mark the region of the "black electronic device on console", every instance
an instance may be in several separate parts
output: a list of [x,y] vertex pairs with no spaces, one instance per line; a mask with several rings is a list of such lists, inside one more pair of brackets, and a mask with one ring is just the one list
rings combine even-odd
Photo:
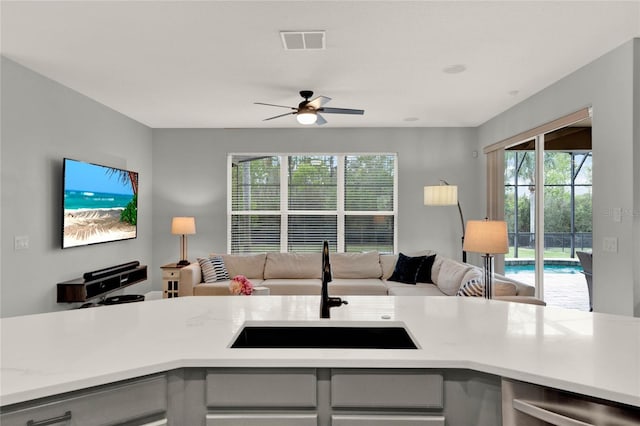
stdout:
[[94,280],[111,275],[118,274],[129,270],[134,269],[140,265],[139,260],[130,262],[94,271],[84,273],[82,277],[86,280]]
[[[78,278],[57,284],[57,303],[67,303],[86,302],[104,296],[109,293],[120,289],[147,280],[147,265],[142,265],[137,261],[126,263],[105,268],[98,270],[85,273],[82,278]],[[129,301],[133,297],[124,298],[124,296],[119,296],[120,303],[125,300]]]

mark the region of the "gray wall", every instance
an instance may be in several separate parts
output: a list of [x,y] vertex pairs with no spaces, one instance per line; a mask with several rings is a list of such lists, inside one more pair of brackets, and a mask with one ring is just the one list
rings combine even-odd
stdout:
[[181,215],[196,216],[197,234],[188,238],[190,260],[214,252],[227,252],[226,212],[227,153],[293,153],[394,152],[398,153],[399,185],[398,232],[399,251],[407,252],[423,249],[435,249],[446,255],[461,259],[461,227],[456,207],[424,207],[423,202],[423,185],[436,185],[441,178],[459,186],[459,195],[466,219],[483,217],[482,201],[477,176],[481,175],[480,161],[472,156],[476,145],[476,130],[465,128],[379,128],[357,129],[304,128],[300,129],[223,129],[211,130],[157,129],[153,131],[154,202],[153,239],[155,269],[165,263],[178,261],[179,255],[179,237],[170,234],[171,217]]
[[635,39],[634,44],[634,104],[633,108],[634,114],[634,136],[633,149],[634,153],[633,166],[633,179],[634,185],[633,206],[634,206],[632,215],[633,225],[633,235],[635,260],[633,263],[635,267],[634,272],[635,293],[634,302],[634,315],[640,318],[640,261],[637,260],[640,258],[640,39]]
[[[640,206],[640,172],[640,143],[638,139],[640,122],[640,97],[638,85],[640,70],[639,40],[635,39],[612,51],[479,127],[479,148],[494,143],[587,106],[593,106],[593,169],[594,311],[603,312],[640,316],[640,273],[638,267],[640,252],[638,242]],[[602,242],[604,237],[614,237],[618,239],[618,253],[602,252]],[[611,213],[612,208],[621,208],[624,213],[621,223],[614,222]]]
[[[67,309],[71,306],[56,304],[56,283],[75,278],[86,272],[133,260],[146,264],[151,261],[152,174],[150,129],[94,101],[2,57],[1,198],[1,313],[3,317]],[[138,239],[61,250],[62,219],[62,157],[68,157],[138,171],[140,181]],[[30,246],[27,250],[14,250],[14,236],[29,236]],[[143,293],[150,289],[151,280],[131,287],[128,292]]]

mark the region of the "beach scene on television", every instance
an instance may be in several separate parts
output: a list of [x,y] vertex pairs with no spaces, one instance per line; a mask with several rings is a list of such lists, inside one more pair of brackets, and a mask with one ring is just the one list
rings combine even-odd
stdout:
[[138,173],[74,160],[65,159],[64,168],[64,201],[63,248],[94,244],[133,238],[137,237],[137,207]]

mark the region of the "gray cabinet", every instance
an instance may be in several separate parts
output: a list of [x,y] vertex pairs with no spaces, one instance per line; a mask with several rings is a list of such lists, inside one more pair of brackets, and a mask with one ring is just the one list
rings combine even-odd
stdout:
[[206,426],[318,426],[318,416],[315,414],[274,414],[264,413],[256,414],[244,413],[242,414],[208,414],[206,417]]
[[206,394],[205,398],[207,407],[205,426],[318,426],[317,401],[317,378],[316,369],[308,368],[278,369],[248,368],[243,369],[232,368],[228,369],[209,369],[206,375]]
[[286,407],[315,408],[317,404],[316,384],[316,369],[255,369],[214,369],[208,371],[206,382],[206,399],[208,407],[265,407],[269,408]]
[[4,426],[24,426],[28,424],[37,425],[91,426],[123,424],[128,425],[143,425],[160,426],[167,423],[164,421],[167,404],[167,383],[164,375],[159,375],[118,383],[33,401],[26,403],[3,407],[0,422]]
[[410,369],[389,370],[383,369],[333,369],[331,380],[331,406],[339,408],[363,408],[367,407],[388,408],[443,408],[443,375],[438,373],[430,373],[426,370]]
[[404,415],[333,415],[331,421],[331,426],[445,426],[445,418],[442,416],[420,416],[414,415],[410,416]]
[[363,426],[367,425],[412,426],[444,426],[444,376],[442,372],[422,369],[378,369],[246,368],[225,369],[207,369],[205,385],[207,411],[205,417],[205,426],[299,425],[306,426]]

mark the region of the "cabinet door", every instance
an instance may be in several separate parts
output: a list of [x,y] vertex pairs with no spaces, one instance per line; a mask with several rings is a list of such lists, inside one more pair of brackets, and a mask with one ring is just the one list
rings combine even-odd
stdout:
[[401,370],[333,369],[331,383],[331,407],[348,408],[366,407],[387,408],[443,408],[443,378],[442,374],[410,369]]
[[331,426],[445,426],[445,418],[441,416],[425,416],[377,415],[332,415]]
[[210,414],[206,416],[206,426],[318,426],[317,414]]
[[14,409],[4,407],[0,422],[1,426],[24,426],[30,423],[36,425],[93,426],[131,422],[137,419],[159,417],[166,411],[167,401],[167,388],[166,379],[163,375],[112,385],[108,385],[93,389],[41,400],[32,404],[22,404]]
[[209,369],[206,380],[206,398],[207,406],[223,408],[232,407],[298,407],[312,408],[317,406],[317,382],[315,369],[270,369],[253,368],[249,369]]

